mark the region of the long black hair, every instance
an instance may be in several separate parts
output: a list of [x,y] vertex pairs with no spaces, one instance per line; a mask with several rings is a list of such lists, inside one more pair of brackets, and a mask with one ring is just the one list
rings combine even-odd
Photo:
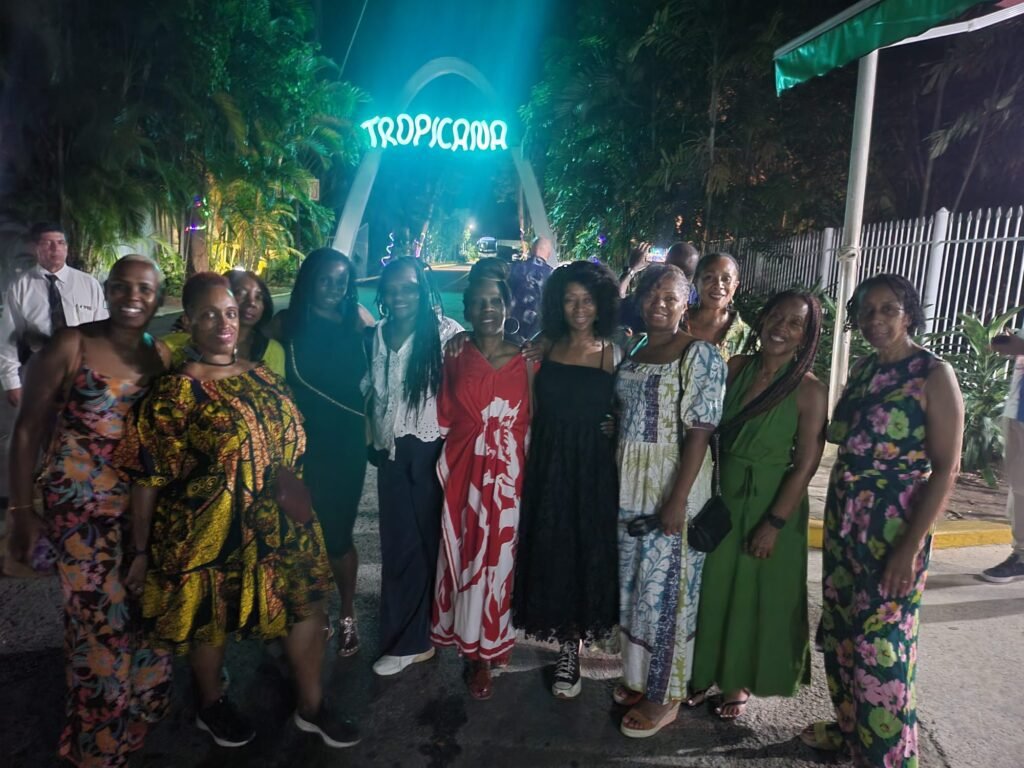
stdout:
[[409,360],[403,385],[403,394],[406,402],[414,408],[418,408],[430,397],[436,394],[440,386],[442,367],[442,356],[438,316],[433,307],[441,305],[439,295],[433,285],[422,262],[417,258],[406,256],[391,260],[383,269],[379,277],[376,301],[382,316],[386,316],[383,301],[385,285],[396,279],[403,269],[411,270],[416,276],[419,295],[418,308]]
[[360,328],[358,290],[356,283],[353,264],[346,255],[332,248],[325,247],[314,250],[305,258],[300,268],[293,288],[286,318],[286,332],[289,337],[293,337],[303,332],[310,324],[312,312],[312,298],[315,288],[315,282],[324,269],[334,264],[340,263],[344,265],[348,276],[347,292],[338,308],[344,328],[353,332]]
[[569,327],[565,319],[564,298],[569,283],[579,284],[590,294],[596,309],[596,319],[594,325],[594,335],[599,338],[609,338],[614,331],[618,320],[619,302],[618,284],[608,268],[600,264],[585,260],[562,265],[551,274],[544,286],[541,309],[542,334],[549,340],[556,341],[568,335]]
[[778,293],[771,297],[759,313],[752,332],[747,342],[745,352],[755,351],[766,320],[774,309],[787,300],[794,299],[801,301],[807,306],[808,314],[804,332],[804,340],[788,370],[742,409],[730,422],[736,424],[747,421],[772,409],[788,397],[800,384],[806,374],[812,369],[818,349],[822,326],[822,308],[819,299],[809,292],[793,289],[789,289]]
[[250,353],[253,361],[262,361],[270,340],[270,336],[267,328],[274,315],[274,307],[272,295],[267,285],[255,272],[246,270],[229,270],[224,273],[230,284],[232,292],[237,295],[239,282],[244,278],[249,278],[256,282],[262,298],[263,312],[253,329],[255,332],[252,337]]

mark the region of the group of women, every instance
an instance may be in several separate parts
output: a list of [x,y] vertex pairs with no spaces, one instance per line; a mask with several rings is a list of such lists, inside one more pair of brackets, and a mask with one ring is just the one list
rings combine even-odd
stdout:
[[[800,290],[774,295],[748,330],[731,303],[740,280],[736,261],[724,254],[706,256],[696,267],[697,304],[684,273],[670,264],[647,267],[636,291],[646,333],[619,346],[618,284],[601,265],[577,261],[556,269],[544,289],[541,335],[522,350],[504,332],[511,301],[506,264],[486,258],[472,266],[463,298],[468,332],[442,314],[423,265],[412,257],[392,260],[379,276],[376,326],[359,305],[347,258],[326,248],[305,259],[288,310],[270,321],[270,295],[252,274],[195,276],[185,288],[186,337],[170,339],[175,354],[143,332],[160,301],[160,274],[138,256],[117,263],[106,286],[111,319],[59,333],[28,374],[44,396],[21,410],[12,453],[12,552],[26,558],[40,533],[54,541],[65,599],[69,694],[61,754],[76,765],[122,765],[167,706],[170,652],[188,652],[197,690],[197,724],[225,746],[246,744],[254,730],[226,696],[222,669],[228,636],[282,637],[298,691],[294,723],[336,747],[355,743],[359,733],[328,702],[318,683],[330,626],[324,606],[336,583],[341,599],[339,654],[359,651],[353,603],[357,562],[352,533],[367,459],[378,469],[382,571],[379,675],[393,675],[451,645],[466,659],[467,690],[477,700],[493,696],[492,668],[507,665],[518,631],[560,644],[551,690],[558,699],[579,695],[581,647],[619,632],[623,673],[612,699],[626,708],[619,728],[627,737],[650,737],[676,719],[680,707],[710,702],[719,718],[739,718],[752,696],[792,696],[810,677],[806,588],[808,484],[821,459],[826,429],[826,388],[811,374],[822,323],[818,299]],[[817,749],[848,750],[859,766],[916,765],[915,670],[917,617],[927,566],[931,527],[955,478],[962,425],[959,391],[950,368],[912,341],[923,320],[918,294],[903,278],[880,274],[859,286],[849,307],[850,320],[876,351],[855,365],[828,434],[840,446],[826,506],[823,632],[827,674],[837,718],[809,726],[800,738]],[[709,555],[688,545],[688,527],[716,494],[729,510],[733,528]],[[33,517],[31,462],[55,414],[57,422],[43,472],[45,524]]]

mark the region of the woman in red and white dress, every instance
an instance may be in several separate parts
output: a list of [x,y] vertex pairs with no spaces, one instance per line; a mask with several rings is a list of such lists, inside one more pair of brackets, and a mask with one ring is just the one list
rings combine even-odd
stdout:
[[442,528],[431,632],[434,645],[455,646],[468,661],[467,679],[471,695],[480,700],[492,696],[491,663],[506,663],[516,638],[511,619],[511,598],[520,501],[530,412],[530,372],[518,346],[504,340],[504,325],[511,298],[502,263],[486,258],[474,266],[464,296],[465,315],[473,329],[469,342],[446,360],[438,400],[438,420],[446,439],[437,470],[444,492]]

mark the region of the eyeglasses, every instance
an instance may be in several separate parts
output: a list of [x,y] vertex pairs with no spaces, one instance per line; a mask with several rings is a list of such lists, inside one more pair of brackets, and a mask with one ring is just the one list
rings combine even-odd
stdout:
[[895,318],[904,313],[904,306],[897,304],[885,304],[878,308],[870,307],[858,307],[857,316],[858,321],[867,321],[872,319],[876,312],[885,318]]

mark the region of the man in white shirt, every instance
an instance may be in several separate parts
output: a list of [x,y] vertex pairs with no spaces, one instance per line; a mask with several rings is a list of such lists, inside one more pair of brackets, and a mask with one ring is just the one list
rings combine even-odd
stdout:
[[40,224],[32,228],[31,235],[35,245],[37,265],[18,278],[7,290],[0,322],[0,378],[8,403],[16,408],[22,399],[20,368],[30,355],[38,351],[53,333],[63,327],[72,327],[108,317],[102,286],[94,277],[66,265],[68,247],[64,233],[58,225]]
[[1024,382],[1024,328],[1012,335],[1008,334],[997,336],[992,343],[992,350],[1000,354],[1015,357],[1014,370],[1004,412],[1004,433],[1005,437],[1004,472],[1008,486],[1007,514],[1012,528],[1013,548],[1009,557],[1003,562],[982,572],[982,577],[989,582],[1003,584],[1024,578],[1024,398],[1021,393]]
[[96,278],[66,265],[67,243],[62,229],[56,224],[38,224],[32,228],[29,237],[35,248],[36,264],[14,280],[5,292],[2,315],[0,319],[0,383],[5,391],[5,397],[0,399],[0,500],[6,506],[7,488],[7,450],[16,412],[22,396],[21,367],[31,354],[38,351],[55,330],[65,326],[74,326],[105,318],[108,314],[102,288]]

